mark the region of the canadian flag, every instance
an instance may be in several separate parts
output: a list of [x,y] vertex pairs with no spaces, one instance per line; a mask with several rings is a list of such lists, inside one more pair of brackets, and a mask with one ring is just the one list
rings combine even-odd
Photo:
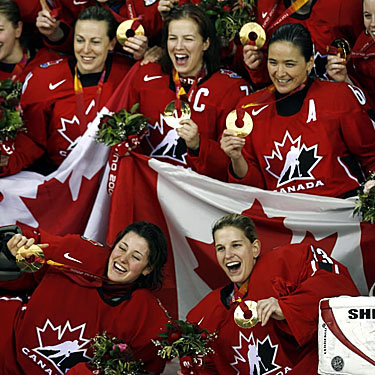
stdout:
[[[192,171],[133,153],[120,159],[117,164],[116,184],[112,195],[108,195],[108,180],[113,166],[108,163],[109,148],[94,141],[99,120],[96,119],[59,169],[48,177],[29,172],[22,172],[14,176],[0,179],[0,225],[22,223],[34,228],[40,227],[54,234],[83,233],[86,237],[111,244],[117,232],[133,221],[145,220],[158,224],[165,232],[169,240],[169,257],[165,272],[164,286],[158,294],[164,304],[173,315],[178,313],[181,317],[212,289],[224,285],[228,280],[217,264],[211,234],[211,227],[216,220],[226,213],[235,212],[251,216],[256,224],[263,251],[268,251],[275,247],[289,243],[310,242],[323,249],[329,254],[347,266],[357,286],[363,295],[368,293],[368,287],[375,282],[375,232],[373,224],[361,223],[358,217],[353,217],[354,198],[347,200],[303,194],[285,194],[262,190],[237,184],[224,183],[198,174]],[[108,109],[104,108],[102,114],[108,113]]]
[[[285,194],[262,190],[237,184],[224,183],[198,174],[192,171],[137,154],[133,153],[120,159],[118,166],[117,183],[110,201],[107,222],[107,242],[111,243],[122,228],[132,221],[145,220],[158,224],[168,236],[170,249],[164,285],[159,295],[162,301],[172,313],[178,311],[181,317],[212,289],[224,285],[228,280],[217,264],[211,233],[211,227],[216,220],[228,212],[240,213],[251,216],[256,224],[263,251],[269,251],[273,248],[290,243],[309,242],[323,249],[330,255],[347,266],[359,290],[364,294],[368,294],[368,288],[375,280],[373,245],[375,238],[375,232],[370,224],[361,224],[358,217],[353,217],[354,198],[347,200],[303,194]],[[97,222],[97,214],[108,196],[105,187],[108,178],[104,176],[100,190],[86,230],[86,236],[97,237],[103,227],[103,221]],[[109,174],[109,165],[105,174]]]

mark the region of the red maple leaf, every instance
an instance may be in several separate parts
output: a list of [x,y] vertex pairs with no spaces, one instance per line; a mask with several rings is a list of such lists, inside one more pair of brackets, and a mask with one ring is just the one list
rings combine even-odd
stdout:
[[285,217],[275,217],[269,218],[265,213],[262,206],[259,201],[255,199],[252,207],[242,212],[242,214],[250,217],[254,222],[257,230],[257,234],[259,239],[261,243],[261,248],[263,253],[277,247],[291,243],[292,236],[293,234],[291,230],[285,227],[284,223]]
[[76,201],[73,201],[69,183],[71,175],[62,183],[54,178],[39,186],[36,198],[26,198],[22,197],[22,200],[39,223],[39,227],[48,232],[58,235],[64,235],[68,233],[83,233],[87,223],[97,192],[99,185],[99,180],[103,170],[99,170],[91,179],[87,179],[83,175],[79,194]]
[[[292,231],[284,226],[285,217],[277,217],[269,218],[265,213],[259,201],[255,200],[252,207],[241,214],[251,217],[256,225],[258,237],[262,244],[262,251],[264,252],[283,245],[290,244],[292,237]],[[218,264],[214,247],[213,242],[209,244],[193,239],[187,238],[188,243],[196,258],[199,265],[195,271],[204,282],[212,289],[220,287],[228,283],[228,279],[225,273]]]
[[196,240],[190,238],[186,238],[189,244],[189,245],[195,256],[199,265],[195,270],[198,275],[211,289],[215,289],[229,283],[228,278],[225,273],[218,264],[216,256],[216,251],[214,247],[213,242],[209,244]]
[[337,240],[338,235],[337,232],[331,235],[320,240],[316,240],[314,236],[311,232],[307,231],[305,236],[301,243],[307,243],[311,244],[316,248],[320,248],[324,250],[327,254],[327,255],[331,255],[332,252]]

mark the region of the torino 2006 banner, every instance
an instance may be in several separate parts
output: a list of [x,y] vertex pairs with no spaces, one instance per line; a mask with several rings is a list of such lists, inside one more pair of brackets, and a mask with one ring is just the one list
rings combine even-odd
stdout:
[[0,225],[21,223],[35,228],[40,227],[55,234],[80,233],[92,239],[111,244],[119,231],[133,221],[145,220],[158,224],[165,232],[169,241],[169,256],[162,290],[157,292],[163,303],[172,314],[178,312],[181,317],[212,289],[229,282],[217,264],[211,233],[212,224],[224,214],[233,212],[248,215],[255,221],[262,244],[262,251],[269,251],[276,247],[290,243],[310,242],[346,265],[362,294],[368,294],[368,288],[375,280],[375,256],[374,252],[375,232],[373,225],[360,223],[359,218],[352,215],[354,199],[346,200],[302,194],[286,194],[266,191],[242,185],[219,182],[186,169],[168,164],[133,153],[118,160],[115,165],[108,165],[109,148],[94,141],[97,123],[93,123],[72,152],[56,172],[48,176],[27,172],[0,179]]

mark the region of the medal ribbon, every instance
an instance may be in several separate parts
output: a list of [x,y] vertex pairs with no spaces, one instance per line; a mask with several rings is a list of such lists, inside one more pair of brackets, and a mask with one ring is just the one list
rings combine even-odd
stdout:
[[186,91],[182,85],[180,79],[179,75],[176,69],[174,67],[172,71],[172,76],[175,87],[176,97],[176,103],[175,108],[178,110],[182,109],[181,108],[181,100],[186,100],[188,103],[191,100],[199,82],[206,74],[206,70],[204,66],[200,69],[200,70],[195,77],[190,89],[188,93],[186,93]]
[[131,26],[131,31],[132,29],[135,33],[136,31],[137,30],[140,25],[141,27],[141,21],[142,21],[144,17],[145,16],[141,15],[135,18],[131,18],[132,21],[134,21]]
[[272,18],[280,2],[279,0],[276,4],[275,4],[266,18],[263,22],[262,25],[263,28],[268,31],[274,28],[286,18],[290,16],[297,11],[309,1],[307,0],[297,0],[289,6],[277,19],[277,20],[272,23],[272,25],[268,26],[268,25]]
[[[275,103],[281,101],[294,94],[304,89],[306,85],[306,83],[302,83],[302,84],[292,91],[286,95],[278,99],[267,102],[250,103],[242,105],[241,109],[242,108],[245,109],[249,107],[267,105]],[[257,99],[261,101],[271,97],[271,96],[275,90],[275,85],[271,85],[267,87],[267,91]]]
[[246,297],[248,292],[249,280],[248,278],[241,286],[237,291],[235,291],[233,295],[231,300],[230,305],[234,307],[240,306],[240,307],[244,313],[249,310],[248,306],[245,304],[244,297]]
[[[74,89],[76,100],[76,107],[78,114],[79,120],[81,125],[81,121],[85,118],[85,110],[84,93],[81,81],[80,82],[77,65],[75,66],[74,83]],[[95,98],[95,106],[94,110],[96,111],[99,105],[101,95],[104,83],[106,72],[105,68],[102,73],[98,84],[96,93]],[[80,126],[81,134],[85,133],[85,126],[81,126]]]
[[23,56],[22,58],[15,66],[12,73],[13,73],[12,78],[11,78],[13,82],[20,76],[24,69],[28,61],[28,51],[29,50],[25,49],[23,51]]
[[25,259],[28,263],[32,263],[47,264],[62,271],[67,272],[73,273],[92,280],[103,281],[109,282],[108,281],[110,280],[106,277],[97,275],[82,269],[64,264],[50,260],[46,260],[38,256],[32,255]]

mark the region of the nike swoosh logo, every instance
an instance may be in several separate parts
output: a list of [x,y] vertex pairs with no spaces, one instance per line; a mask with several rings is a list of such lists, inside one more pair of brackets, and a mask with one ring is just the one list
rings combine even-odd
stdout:
[[268,12],[262,12],[262,18],[265,18],[267,16]]
[[72,261],[80,263],[81,263],[83,262],[79,260],[70,256],[69,253],[69,252],[65,253],[64,254],[64,258],[65,258]]
[[80,5],[85,4],[89,1],[78,1],[74,0],[73,3],[75,5]]
[[254,108],[252,111],[252,115],[255,116],[257,115],[262,111],[270,105],[266,105],[256,110]]
[[162,78],[162,76],[150,76],[146,75],[145,77],[144,75],[144,81],[147,82],[155,79]]
[[49,88],[51,91],[56,89],[56,88],[62,84],[67,80],[65,79],[61,81],[60,81],[55,84],[49,83]]

